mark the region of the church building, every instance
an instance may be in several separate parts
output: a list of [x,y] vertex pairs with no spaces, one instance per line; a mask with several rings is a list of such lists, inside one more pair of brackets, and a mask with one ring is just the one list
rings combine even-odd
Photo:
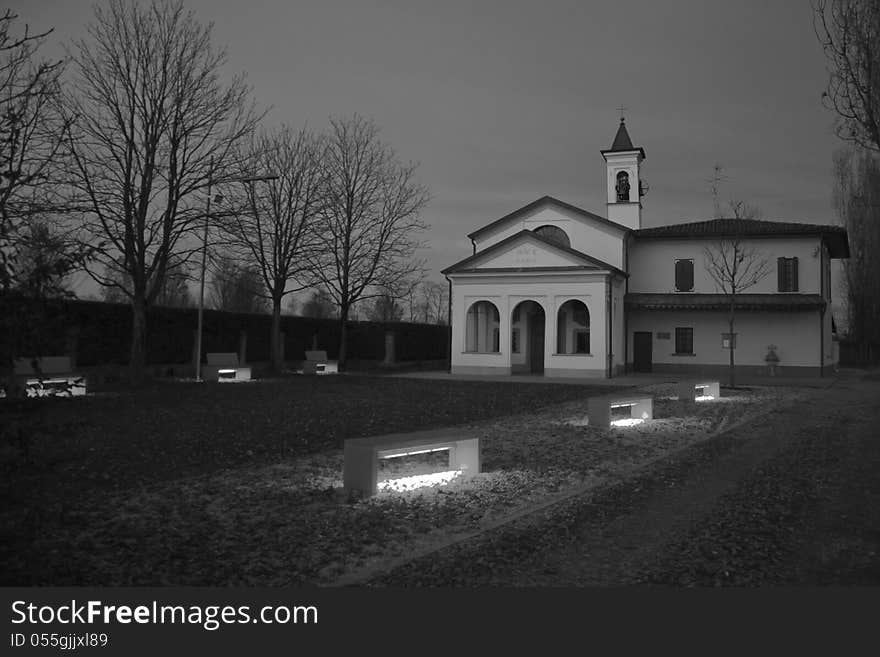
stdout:
[[[623,118],[610,148],[600,151],[606,162],[607,216],[601,216],[547,195],[470,233],[474,253],[443,271],[451,283],[451,373],[488,375],[529,374],[559,377],[612,377],[627,372],[718,374],[727,368],[732,345],[739,372],[822,375],[836,364],[831,309],[831,259],[850,257],[846,232],[839,226],[729,218],[642,228],[642,198],[646,189],[642,175],[645,149],[633,146]],[[749,271],[742,266],[726,278],[718,272],[738,254],[748,255]],[[728,328],[732,301],[734,309],[734,332]],[[731,296],[730,282],[737,284]]]

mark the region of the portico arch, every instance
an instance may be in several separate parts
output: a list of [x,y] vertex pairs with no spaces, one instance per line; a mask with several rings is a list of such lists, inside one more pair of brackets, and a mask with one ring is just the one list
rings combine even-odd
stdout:
[[570,299],[561,305],[558,312],[557,319],[556,354],[591,354],[590,325],[590,313],[585,303],[576,299]]
[[515,305],[511,313],[511,372],[515,374],[543,374],[545,366],[544,360],[545,352],[546,314],[542,305],[535,300],[524,300]]
[[472,304],[467,311],[466,319],[465,352],[478,353],[498,353],[500,349],[500,317],[497,307],[491,302],[487,300],[481,300]]

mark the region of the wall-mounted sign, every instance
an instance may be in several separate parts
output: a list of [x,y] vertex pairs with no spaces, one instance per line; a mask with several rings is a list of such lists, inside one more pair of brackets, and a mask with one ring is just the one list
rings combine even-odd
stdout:
[[671,333],[669,332],[657,332],[657,339],[660,340],[667,340],[671,339]]
[[722,348],[727,349],[736,349],[736,333],[722,333]]

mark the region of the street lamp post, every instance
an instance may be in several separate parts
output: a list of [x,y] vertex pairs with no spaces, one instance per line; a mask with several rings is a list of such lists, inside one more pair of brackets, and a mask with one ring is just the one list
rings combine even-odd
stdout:
[[[204,223],[202,253],[198,315],[196,345],[196,355],[195,380],[201,382],[201,367],[203,324],[204,295],[206,272],[206,260],[209,224],[212,198],[211,194],[212,186],[214,182],[213,178],[209,178],[205,219]],[[259,176],[224,179],[225,182],[233,182],[252,183],[258,181],[266,181],[279,179],[276,174]],[[212,199],[216,202],[220,202],[224,199],[222,195],[218,194]]]

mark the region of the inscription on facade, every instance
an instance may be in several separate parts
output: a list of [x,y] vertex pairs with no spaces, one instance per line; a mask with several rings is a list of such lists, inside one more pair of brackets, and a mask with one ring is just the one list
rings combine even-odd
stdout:
[[524,266],[533,264],[536,262],[538,251],[535,247],[529,246],[520,246],[514,253],[514,262],[518,265]]

